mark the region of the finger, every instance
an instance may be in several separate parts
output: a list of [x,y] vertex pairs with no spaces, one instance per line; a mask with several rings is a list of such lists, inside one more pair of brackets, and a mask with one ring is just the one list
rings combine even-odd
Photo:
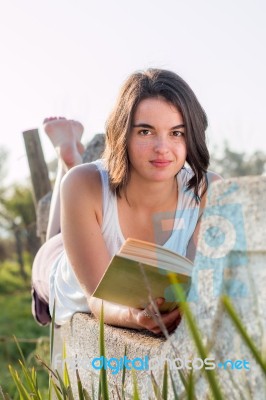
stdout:
[[143,310],[142,311],[144,317],[145,315],[145,317],[150,319],[151,318],[155,315],[158,316],[159,314],[158,306],[157,309],[152,305],[154,304],[150,304]]
[[159,308],[165,301],[165,299],[163,298],[156,298],[154,301],[154,303],[151,303],[145,308],[146,312],[145,314],[147,314],[151,316],[158,315],[159,315]]
[[168,332],[170,333],[174,331],[179,325],[181,321],[181,317],[180,317],[177,319],[171,324],[167,327]]
[[139,321],[144,328],[151,330],[156,327],[156,328],[160,327],[161,323],[167,327],[168,325],[173,323],[179,316],[180,315],[178,309],[175,310],[170,313],[164,314],[159,314],[154,312],[151,306],[152,305],[148,305],[144,310],[140,311],[139,317]]
[[156,297],[156,301],[155,299],[157,305],[160,306],[165,302],[165,299],[161,297],[157,298]]
[[156,327],[155,327],[149,330],[154,334],[159,335],[162,335],[163,334],[160,328],[158,326]]
[[[162,324],[164,325],[167,330],[170,326],[172,331],[177,325],[178,321],[176,320],[180,319],[180,310],[177,308],[169,313],[159,314],[154,312],[154,308],[151,304],[143,310],[139,310],[138,320],[140,325],[144,328],[156,334],[160,333]],[[159,299],[159,303],[164,303],[164,299],[160,300]],[[158,301],[158,299],[155,300]]]
[[152,317],[151,310],[150,310],[147,308],[146,308],[142,311],[142,315],[144,318],[151,319]]
[[171,323],[166,326],[165,324],[164,324],[165,329],[162,329],[160,328],[162,327],[155,327],[152,332],[158,334],[160,330],[164,336],[165,334],[165,330],[166,329],[169,334],[175,331],[181,320],[181,318],[178,318]]
[[181,318],[180,310],[178,309],[176,309],[166,314],[161,314],[162,322],[167,326],[172,324],[172,323],[180,318]]
[[139,313],[138,320],[139,325],[153,333],[157,334],[160,330],[160,328],[158,322],[158,316],[156,321],[154,318],[155,317],[151,315],[150,310],[147,310],[147,308],[143,310],[142,309]]
[[173,333],[177,327],[177,325],[175,324],[172,325],[167,328],[168,333]]

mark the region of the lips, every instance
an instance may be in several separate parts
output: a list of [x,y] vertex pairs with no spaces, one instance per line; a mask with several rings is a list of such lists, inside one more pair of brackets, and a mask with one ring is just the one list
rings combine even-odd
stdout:
[[156,160],[151,160],[150,163],[154,166],[160,168],[162,168],[166,167],[170,165],[172,161],[171,160],[167,160],[155,159]]

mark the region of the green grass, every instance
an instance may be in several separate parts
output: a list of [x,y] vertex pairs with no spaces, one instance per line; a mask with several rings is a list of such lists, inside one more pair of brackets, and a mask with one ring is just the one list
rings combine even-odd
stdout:
[[[26,282],[21,279],[18,265],[13,262],[0,263],[0,384],[4,392],[7,392],[11,395],[16,393],[15,386],[8,370],[8,365],[11,364],[17,369],[19,369],[18,360],[20,356],[16,345],[13,339],[14,334],[19,342],[26,359],[35,364],[37,369],[41,388],[47,388],[48,384],[48,380],[47,373],[34,360],[34,354],[37,353],[43,358],[47,359],[49,352],[49,344],[48,339],[49,333],[48,328],[40,327],[34,320],[31,314],[30,277]],[[30,267],[27,267],[27,275],[30,276]],[[13,395],[14,400],[16,395]]]

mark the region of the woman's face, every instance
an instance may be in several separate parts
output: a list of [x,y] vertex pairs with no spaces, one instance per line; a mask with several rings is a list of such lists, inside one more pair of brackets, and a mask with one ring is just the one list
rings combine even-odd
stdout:
[[185,140],[184,136],[185,128],[182,115],[176,107],[162,97],[144,99],[140,102],[136,109],[133,119],[132,127],[128,139],[128,154],[130,166],[131,177],[138,177],[148,181],[167,181],[175,176],[183,166],[185,162],[187,153]]

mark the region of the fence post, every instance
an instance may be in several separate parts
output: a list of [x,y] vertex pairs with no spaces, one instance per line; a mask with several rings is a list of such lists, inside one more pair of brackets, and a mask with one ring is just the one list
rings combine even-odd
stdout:
[[23,134],[26,150],[30,171],[33,188],[34,194],[34,199],[36,211],[38,202],[41,198],[51,190],[51,184],[49,178],[48,171],[41,145],[38,129],[31,129],[33,130],[24,131]]

